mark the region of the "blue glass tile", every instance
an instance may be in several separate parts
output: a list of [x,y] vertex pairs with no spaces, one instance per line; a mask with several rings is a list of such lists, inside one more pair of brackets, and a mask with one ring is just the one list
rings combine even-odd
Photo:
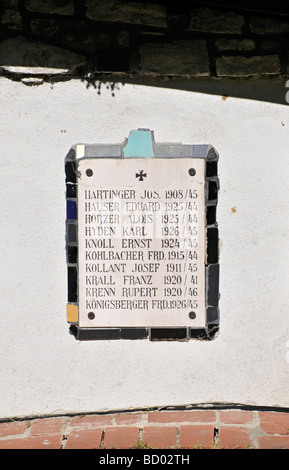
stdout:
[[77,206],[76,201],[67,200],[67,219],[77,219]]
[[153,147],[152,142],[152,136],[150,131],[145,131],[140,130],[136,131],[131,131],[127,144],[123,150],[125,157],[153,157],[154,155]]

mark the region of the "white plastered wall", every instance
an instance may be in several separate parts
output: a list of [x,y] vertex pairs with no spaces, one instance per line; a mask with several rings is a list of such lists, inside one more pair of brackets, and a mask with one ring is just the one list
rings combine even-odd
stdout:
[[[0,264],[1,286],[1,364],[0,371],[1,393],[0,418],[22,416],[45,415],[208,403],[238,403],[256,406],[289,407],[289,234],[288,178],[289,118],[287,105],[213,95],[153,87],[132,85],[120,86],[112,97],[111,90],[102,87],[100,96],[95,89],[77,80],[53,85],[29,86],[2,78],[0,84],[1,198]],[[220,310],[221,318],[219,336],[211,342],[193,340],[189,342],[109,341],[78,342],[69,334],[66,319],[67,288],[65,244],[65,191],[64,158],[72,145],[78,143],[122,143],[131,130],[146,127],[154,131],[156,142],[179,142],[185,144],[212,144],[220,154],[219,166],[220,188],[218,210],[220,245]]]

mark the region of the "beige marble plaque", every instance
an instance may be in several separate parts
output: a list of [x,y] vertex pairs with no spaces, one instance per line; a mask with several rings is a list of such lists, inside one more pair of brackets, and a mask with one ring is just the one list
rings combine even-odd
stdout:
[[125,159],[103,158],[84,159],[79,161],[78,202],[78,228],[79,246],[78,255],[79,277],[79,327],[205,327],[205,160],[196,158],[129,158]]

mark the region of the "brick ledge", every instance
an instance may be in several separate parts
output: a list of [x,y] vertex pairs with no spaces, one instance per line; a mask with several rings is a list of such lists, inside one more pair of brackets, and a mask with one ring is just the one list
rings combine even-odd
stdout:
[[245,409],[235,408],[209,407],[203,408],[135,411],[83,414],[67,416],[24,418],[16,420],[8,420],[0,422],[0,449],[159,449],[289,449],[289,410],[272,409],[263,411],[249,407]]

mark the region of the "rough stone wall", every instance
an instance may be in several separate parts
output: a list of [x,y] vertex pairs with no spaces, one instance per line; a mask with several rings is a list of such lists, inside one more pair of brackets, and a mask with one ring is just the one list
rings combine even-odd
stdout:
[[249,11],[245,9],[219,8],[207,4],[182,1],[172,3],[154,0],[149,3],[130,0],[1,0],[0,5],[0,62],[3,74],[10,66],[35,67],[44,67],[69,70],[70,74],[115,73],[146,75],[209,77],[228,77],[276,75],[286,76],[289,72],[289,15],[267,14]]

